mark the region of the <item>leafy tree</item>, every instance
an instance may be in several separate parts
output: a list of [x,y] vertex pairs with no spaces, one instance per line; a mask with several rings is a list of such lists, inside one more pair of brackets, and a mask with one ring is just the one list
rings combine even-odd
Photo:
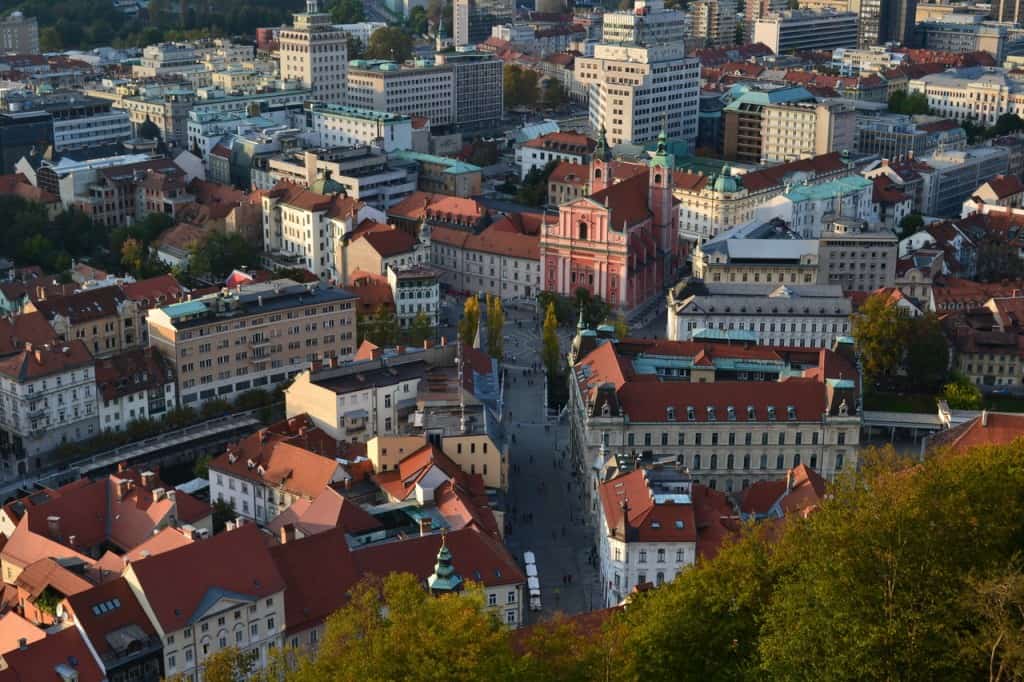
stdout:
[[429,24],[427,10],[422,6],[415,6],[409,13],[405,21],[405,27],[411,35],[417,36],[426,35],[429,30]]
[[1005,241],[993,239],[988,239],[979,246],[976,253],[977,269],[976,277],[982,281],[998,281],[1004,279],[1016,279],[1024,276],[1024,262],[1020,257],[1017,249]]
[[906,350],[906,372],[920,387],[937,388],[947,376],[949,358],[949,346],[937,317],[930,312],[921,317],[908,319],[904,339]]
[[363,58],[365,50],[362,41],[357,36],[350,34],[346,34],[347,57],[351,60]]
[[384,27],[378,29],[371,34],[365,53],[367,59],[384,59],[401,63],[412,57],[412,38],[400,28],[392,27]]
[[549,78],[545,84],[543,96],[543,103],[545,107],[552,109],[557,109],[567,104],[569,100],[568,95],[562,82],[555,78]]
[[363,320],[364,325],[363,338],[379,346],[391,346],[397,343],[399,327],[397,317],[394,312],[381,305],[377,309],[373,315]]
[[228,401],[221,399],[215,399],[207,401],[203,404],[200,410],[200,419],[212,419],[231,412],[232,406]]
[[131,274],[140,273],[147,254],[143,245],[139,240],[132,238],[128,238],[122,243],[121,250],[121,263]]
[[209,464],[212,459],[211,455],[202,455],[196,459],[193,468],[193,474],[194,478],[204,479],[208,479],[209,475]]
[[543,167],[534,166],[526,175],[516,195],[518,202],[533,206],[542,206],[547,203],[548,193],[548,180],[559,161],[551,160]]
[[234,502],[230,500],[215,500],[212,505],[212,522],[214,534],[224,531],[228,521],[233,521],[237,516],[234,507]]
[[900,231],[900,239],[904,239],[921,230],[924,225],[923,217],[918,213],[911,213],[904,217],[899,223]]
[[967,637],[964,648],[965,656],[989,659],[988,678],[991,682],[998,682],[1024,679],[1024,574],[1021,570],[1020,559],[1015,557],[1004,570],[996,570],[993,576],[972,578],[969,582],[966,608],[976,616],[977,630]]
[[904,317],[895,306],[889,306],[885,296],[876,294],[868,297],[862,306],[853,316],[853,334],[857,348],[861,355],[865,377],[872,385],[885,376],[892,375],[898,368],[902,360],[906,327]]
[[431,596],[416,577],[403,573],[390,575],[382,579],[367,579],[354,586],[346,606],[328,618],[325,633],[316,656],[300,662],[289,678],[293,682],[317,682],[328,680],[340,682],[375,681],[408,679],[412,670],[419,682],[446,682],[450,680],[485,681],[504,676],[513,663],[508,630],[485,610],[482,591],[472,585],[460,595]]
[[463,344],[467,346],[472,346],[476,337],[480,317],[479,302],[476,296],[472,295],[465,300],[463,314],[458,326],[460,339]]
[[962,375],[956,374],[951,382],[947,383],[943,388],[942,397],[952,409],[977,410],[982,409],[983,399],[980,389],[970,382],[968,378]]
[[561,373],[561,356],[557,332],[558,322],[555,310],[555,306],[552,301],[547,308],[543,324],[542,341],[542,358],[549,375],[554,376]]
[[365,21],[365,14],[363,5],[360,0],[339,0],[330,6],[330,13],[333,22],[341,24],[357,23]]
[[533,107],[537,104],[538,92],[538,74],[530,69],[526,69],[514,64],[505,64],[503,72],[504,105],[509,108],[518,106]]
[[888,104],[889,110],[894,113],[909,115],[929,114],[929,108],[927,98],[924,93],[916,92],[909,92],[898,90],[890,96]]
[[254,651],[242,651],[234,647],[228,647],[211,655],[204,661],[203,666],[204,671],[203,678],[207,682],[240,682],[246,679],[254,670],[256,657]]
[[206,237],[201,242],[194,244],[191,250],[190,269],[193,273],[208,274],[221,278],[236,269],[251,265],[257,262],[257,256],[250,244],[238,233],[225,233],[215,230],[208,233]]
[[444,23],[446,36],[453,36],[453,4],[444,0],[428,0],[425,11],[428,20],[431,26],[437,27],[442,20]]
[[605,320],[605,324],[609,324],[613,326],[615,330],[615,335],[617,339],[621,340],[629,336],[629,327],[625,320],[622,316],[615,316],[614,318]]
[[503,351],[505,316],[500,297],[487,295],[487,321],[488,327],[487,331],[488,349],[488,353],[494,358],[501,359],[505,356]]
[[410,343],[417,346],[421,346],[424,342],[433,338],[435,333],[429,316],[425,312],[420,312],[414,317],[409,326],[408,331],[408,336]]

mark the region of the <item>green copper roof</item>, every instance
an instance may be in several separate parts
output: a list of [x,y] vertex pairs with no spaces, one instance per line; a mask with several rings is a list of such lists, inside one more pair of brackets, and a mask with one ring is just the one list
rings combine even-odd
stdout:
[[454,592],[462,589],[463,579],[456,573],[452,563],[452,555],[446,544],[446,537],[443,533],[441,546],[438,553],[434,573],[428,578],[427,583],[430,590],[438,592]]

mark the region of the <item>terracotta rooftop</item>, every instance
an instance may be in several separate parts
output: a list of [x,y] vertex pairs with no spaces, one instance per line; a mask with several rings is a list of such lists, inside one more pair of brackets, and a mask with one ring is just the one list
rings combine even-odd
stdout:
[[788,471],[784,479],[755,482],[742,493],[740,505],[742,513],[763,517],[779,513],[784,516],[794,513],[804,516],[819,507],[826,497],[826,482],[817,472],[803,463]]
[[535,234],[525,234],[508,230],[499,221],[478,234],[467,231],[437,225],[431,229],[431,237],[432,241],[467,250],[529,260],[539,260],[539,236]]
[[125,295],[118,286],[106,286],[93,289],[80,291],[71,295],[46,298],[35,303],[36,308],[45,315],[48,320],[52,320],[58,316],[66,318],[73,324],[79,324],[112,316],[117,316],[119,308],[125,299]]
[[76,339],[69,342],[60,342],[55,345],[45,344],[41,346],[31,345],[31,349],[25,349],[0,360],[0,374],[18,382],[25,382],[91,365],[93,361],[92,356],[82,341]]
[[1024,193],[1024,184],[1018,175],[998,175],[988,180],[986,184],[1000,200],[1019,194]]
[[92,646],[101,657],[127,657],[134,647],[145,645],[145,638],[155,637],[157,632],[125,579],[119,578],[71,596],[68,600],[73,619],[85,634]]
[[121,287],[126,298],[140,303],[146,308],[159,306],[179,301],[185,294],[187,290],[180,284],[172,274],[166,274],[129,283],[125,283]]
[[3,654],[4,667],[0,672],[0,682],[30,682],[51,680],[55,682],[62,679],[61,675],[62,671],[75,674],[74,679],[78,682],[102,682],[106,680],[106,675],[96,662],[86,643],[77,629],[73,627],[68,627],[33,643],[23,650],[18,648]]
[[34,347],[56,342],[56,334],[43,314],[37,311],[10,317],[0,317],[0,356],[16,353],[24,349],[26,343],[31,343]]
[[141,391],[158,391],[162,396],[165,384],[174,384],[174,372],[155,348],[130,350],[108,358],[96,360],[95,369],[97,387],[102,400],[111,401]]
[[360,238],[366,241],[381,257],[386,258],[411,252],[417,244],[416,239],[404,230],[393,228],[389,230],[376,230],[364,232]]
[[582,155],[590,155],[596,146],[596,142],[587,136],[582,134],[571,132],[556,132],[540,136],[526,142],[523,146],[529,148]]
[[953,428],[932,437],[929,441],[929,448],[948,448],[954,452],[963,452],[970,448],[989,445],[1006,445],[1024,437],[1024,415],[994,412],[987,412]]
[[291,207],[313,212],[324,212],[330,218],[343,218],[356,215],[363,204],[342,194],[328,195],[318,194],[290,181],[281,180],[272,189],[267,192],[267,196]]

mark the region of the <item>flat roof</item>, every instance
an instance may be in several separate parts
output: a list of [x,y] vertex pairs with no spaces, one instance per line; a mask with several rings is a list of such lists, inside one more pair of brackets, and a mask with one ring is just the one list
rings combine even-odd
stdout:
[[356,118],[381,122],[394,122],[411,120],[411,116],[356,107],[333,104],[314,104],[311,109],[314,112],[351,118]]

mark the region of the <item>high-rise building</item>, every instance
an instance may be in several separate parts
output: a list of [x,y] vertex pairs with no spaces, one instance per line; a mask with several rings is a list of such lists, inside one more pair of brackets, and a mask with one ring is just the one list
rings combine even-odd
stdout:
[[893,42],[910,45],[916,19],[917,0],[861,0],[859,11],[859,47],[863,48]]
[[0,21],[0,52],[11,54],[40,54],[38,23],[35,18],[25,17],[21,11],[15,11]]
[[327,103],[345,104],[347,68],[347,51],[346,32],[331,26],[330,15],[320,12],[319,0],[307,0],[305,13],[294,14],[293,27],[281,29],[279,36],[280,76],[285,79],[298,79],[306,87],[312,89],[314,98]]
[[762,43],[779,55],[799,51],[813,51],[817,50],[830,51],[841,48],[855,48],[858,40],[858,20],[856,14],[849,12],[838,13],[831,10],[814,11],[806,10],[789,10],[773,14],[757,21],[753,31],[753,41]]
[[515,4],[510,0],[454,0],[453,15],[454,45],[458,47],[469,45],[476,45],[485,41],[490,37],[491,30],[495,25],[509,23],[515,18]]
[[700,70],[699,59],[685,57],[682,41],[670,45],[642,46],[631,44],[597,44],[593,57],[575,59],[576,78],[590,86],[590,123],[594,130],[605,130],[609,145],[627,142],[638,144],[653,141],[663,126],[670,138],[695,141],[697,135]]
[[735,0],[698,0],[690,4],[690,37],[707,47],[719,47],[736,44],[736,17],[737,9]]
[[746,0],[744,10],[744,29],[746,37],[752,40],[755,25],[758,21],[776,13],[784,11],[788,8],[788,2],[785,0]]
[[609,43],[634,43],[640,45],[654,45],[680,41],[685,32],[686,16],[684,11],[665,8],[663,0],[635,0],[633,9],[613,12],[606,12],[603,17],[602,41]]
[[1011,22],[1019,25],[1024,19],[1024,3],[1020,0],[993,0],[991,4],[991,16],[994,20],[1002,22]]

